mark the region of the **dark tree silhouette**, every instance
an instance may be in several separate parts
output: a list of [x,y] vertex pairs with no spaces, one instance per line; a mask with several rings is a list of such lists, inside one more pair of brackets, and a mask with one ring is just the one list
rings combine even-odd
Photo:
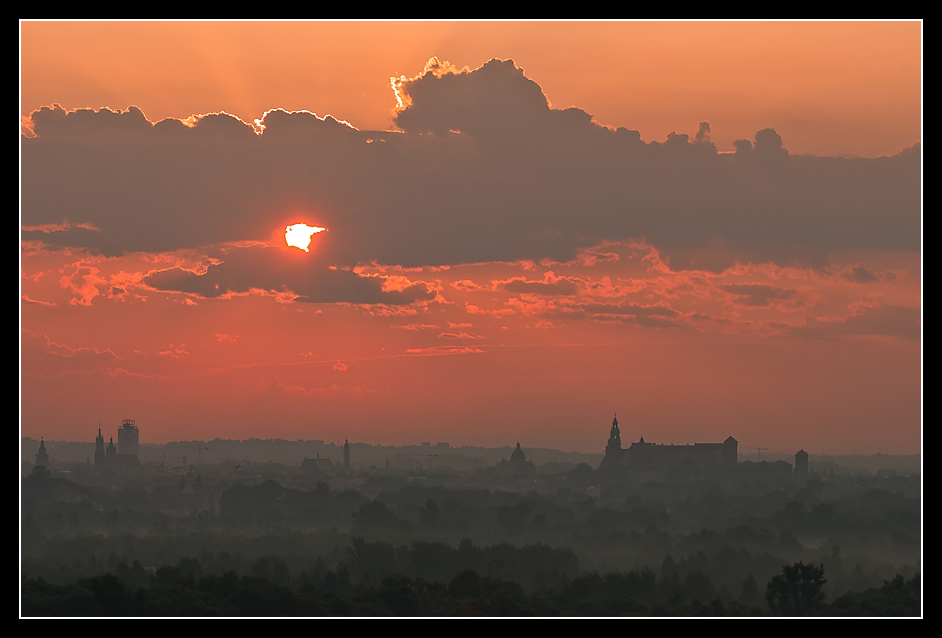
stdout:
[[824,566],[816,567],[812,564],[805,565],[800,562],[784,566],[782,575],[774,576],[767,585],[766,599],[771,610],[782,615],[807,615],[822,605],[825,597],[823,587],[827,580],[824,576]]
[[741,589],[741,599],[744,604],[751,605],[757,604],[759,595],[759,586],[754,576],[751,572],[743,582]]

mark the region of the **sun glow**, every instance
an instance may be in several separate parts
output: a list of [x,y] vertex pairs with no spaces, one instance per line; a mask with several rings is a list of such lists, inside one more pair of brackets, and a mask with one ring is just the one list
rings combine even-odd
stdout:
[[312,234],[323,232],[326,228],[310,226],[303,223],[297,224],[286,226],[285,239],[287,245],[299,248],[309,253],[309,247],[311,240]]

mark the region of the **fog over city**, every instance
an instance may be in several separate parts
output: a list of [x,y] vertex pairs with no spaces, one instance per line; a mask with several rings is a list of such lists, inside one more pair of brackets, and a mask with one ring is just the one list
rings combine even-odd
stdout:
[[20,617],[923,617],[923,79],[921,22],[430,22],[59,22],[20,21]]

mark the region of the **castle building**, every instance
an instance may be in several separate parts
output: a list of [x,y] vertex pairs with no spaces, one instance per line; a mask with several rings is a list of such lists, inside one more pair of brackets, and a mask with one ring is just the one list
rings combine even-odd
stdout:
[[642,437],[628,448],[627,453],[631,465],[651,467],[665,467],[675,465],[736,465],[738,455],[738,441],[730,435],[723,443],[699,443],[680,445],[646,443]]
[[609,440],[605,450],[605,456],[600,467],[623,466],[656,468],[678,465],[736,465],[738,457],[738,441],[730,435],[723,443],[699,443],[680,445],[647,443],[642,436],[638,442],[632,443],[628,449],[622,449],[620,431],[616,415],[611,427]]
[[41,437],[41,441],[39,449],[36,455],[36,466],[49,467],[49,457],[46,450],[43,437]]

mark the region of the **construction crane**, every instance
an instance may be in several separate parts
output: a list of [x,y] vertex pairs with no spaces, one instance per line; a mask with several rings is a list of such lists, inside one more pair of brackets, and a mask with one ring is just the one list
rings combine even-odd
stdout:
[[[170,446],[174,449],[179,450],[191,450],[195,449],[198,453],[198,467],[201,467],[201,452],[210,450],[208,447],[198,445],[194,447],[190,446]],[[185,465],[185,457],[177,457],[183,459]]]
[[758,458],[761,462],[761,450],[766,450],[768,453],[768,448],[761,447],[757,447],[757,450]]

